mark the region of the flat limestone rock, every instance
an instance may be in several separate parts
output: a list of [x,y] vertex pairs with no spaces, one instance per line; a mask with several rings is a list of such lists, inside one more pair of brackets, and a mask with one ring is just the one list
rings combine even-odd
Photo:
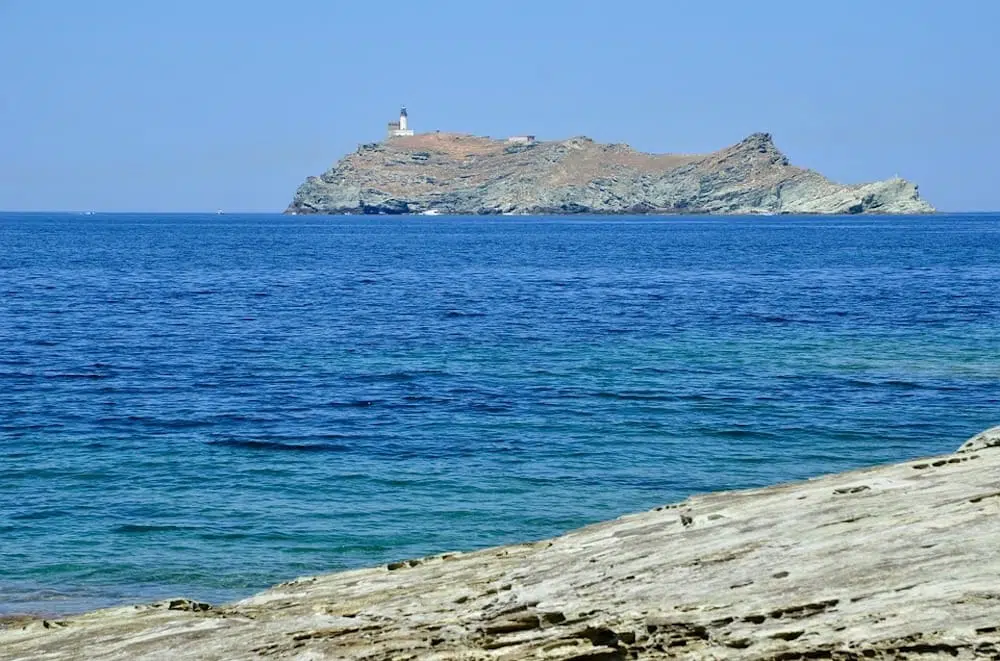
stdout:
[[387,566],[290,581],[243,601],[215,607],[185,599],[98,611],[54,621],[33,619],[0,622],[0,660],[72,660],[413,659],[606,661],[631,658],[744,659],[1000,659],[1000,430],[999,426],[968,441],[960,452],[759,489],[696,496],[680,503],[594,525],[542,542],[402,561]]
[[456,133],[424,133],[363,145],[318,177],[309,177],[297,190],[286,214],[447,214],[451,215],[654,214],[915,214],[934,212],[933,207],[919,197],[916,184],[898,178],[857,185],[836,184],[814,171],[790,165],[786,156],[776,147],[770,134],[756,133],[730,147],[705,155],[647,154],[621,144],[601,144],[585,137],[521,144]]

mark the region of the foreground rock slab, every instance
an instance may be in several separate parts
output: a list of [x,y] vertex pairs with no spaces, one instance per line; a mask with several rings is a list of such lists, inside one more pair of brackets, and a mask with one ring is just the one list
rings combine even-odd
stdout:
[[534,659],[596,661],[637,658],[742,659],[1000,659],[1000,430],[999,426],[968,441],[956,453],[755,490],[695,496],[683,502],[588,527],[542,542],[404,561],[377,568],[295,580],[234,604],[216,607],[181,599],[156,604],[104,610],[56,621],[22,620],[0,625],[0,659],[58,660],[193,659],[405,659],[470,660]]
[[480,215],[501,214],[536,215],[567,214],[915,214],[934,212],[933,207],[919,197],[916,185],[900,178],[855,185],[836,184],[815,171],[792,166],[767,133],[755,133],[733,146],[708,154],[698,155],[641,153],[624,144],[602,144],[585,137],[523,144],[453,133],[427,133],[363,145],[320,176],[309,178],[298,188],[286,214],[418,214]]

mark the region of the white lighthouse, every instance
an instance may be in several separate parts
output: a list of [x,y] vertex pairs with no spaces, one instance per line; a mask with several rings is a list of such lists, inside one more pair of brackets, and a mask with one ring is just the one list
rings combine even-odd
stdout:
[[405,106],[403,106],[400,111],[399,119],[400,120],[388,123],[388,137],[402,137],[414,135],[414,131],[408,127],[408,115]]

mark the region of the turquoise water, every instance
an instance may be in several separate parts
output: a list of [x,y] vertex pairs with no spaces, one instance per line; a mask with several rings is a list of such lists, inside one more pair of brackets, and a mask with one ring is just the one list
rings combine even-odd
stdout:
[[237,598],[288,578],[433,553],[547,537],[583,524],[671,502],[697,492],[755,486],[945,451],[1000,419],[1000,217],[984,215],[884,218],[453,219],[245,216],[0,214],[0,612],[60,612],[179,595],[215,602]]

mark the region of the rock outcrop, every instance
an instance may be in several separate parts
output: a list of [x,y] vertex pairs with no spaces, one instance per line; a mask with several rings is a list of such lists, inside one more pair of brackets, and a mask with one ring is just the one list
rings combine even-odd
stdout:
[[587,138],[520,144],[460,134],[436,133],[394,138],[362,146],[319,177],[311,177],[299,187],[286,213],[305,214],[531,214],[919,214],[935,210],[917,194],[917,186],[900,178],[858,185],[837,185],[816,172],[792,166],[774,144],[769,134],[757,133],[728,148],[706,155],[657,155],[638,152],[623,144],[599,144]]
[[69,660],[182,659],[214,660],[287,659],[585,660],[658,659],[1000,659],[1000,430],[999,426],[972,439],[953,454],[851,472],[762,489],[696,496],[677,504],[587,527],[548,541],[396,562],[382,567],[291,581],[243,601],[218,607],[182,599],[150,605],[111,609],[59,620],[23,620],[0,625],[0,659]]

